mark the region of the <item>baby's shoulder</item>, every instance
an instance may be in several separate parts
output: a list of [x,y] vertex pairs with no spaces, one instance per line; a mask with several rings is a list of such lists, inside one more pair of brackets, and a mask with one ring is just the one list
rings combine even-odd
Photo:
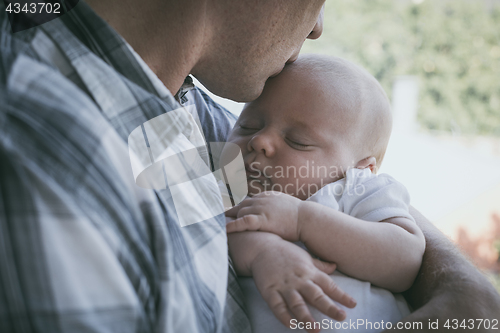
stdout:
[[342,196],[338,201],[340,210],[347,214],[354,216],[367,221],[382,221],[394,217],[404,217],[412,219],[408,211],[410,200],[409,193],[405,187],[391,176],[387,174],[374,174],[368,169],[351,169],[346,173],[345,182],[345,187]]
[[374,174],[368,169],[361,169],[353,168],[348,170],[343,178],[332,183],[327,184],[318,191],[317,195],[326,196],[331,196],[338,200],[346,194],[358,193],[361,188],[364,189],[363,193],[367,193],[366,190],[369,189],[369,193],[388,186],[395,185],[394,187],[404,186],[388,174]]
[[405,187],[391,176],[387,174],[374,174],[368,169],[356,169],[354,168],[347,171],[344,178],[332,183],[329,183],[308,199],[341,211],[350,210],[346,207],[354,206],[363,203],[376,202],[377,205],[383,205],[396,199],[405,202],[409,202],[409,195]]
[[370,169],[360,169],[352,168],[347,171],[343,182],[346,188],[355,188],[359,186],[382,187],[387,186],[392,184],[396,184],[401,185],[398,181],[391,176],[387,174],[376,174],[372,173]]

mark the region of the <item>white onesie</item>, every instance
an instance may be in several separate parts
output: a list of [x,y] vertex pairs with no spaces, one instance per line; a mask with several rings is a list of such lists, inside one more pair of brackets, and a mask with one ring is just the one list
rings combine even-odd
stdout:
[[[344,178],[336,182],[326,185],[308,199],[366,221],[377,222],[390,218],[403,217],[414,220],[408,212],[409,202],[409,194],[404,186],[386,174],[376,175],[372,174],[369,169],[350,169]],[[353,297],[357,302],[357,306],[352,310],[339,305],[347,313],[347,318],[342,322],[337,322],[324,315],[314,308],[310,307],[311,313],[322,330],[332,332],[379,332],[388,328],[387,323],[395,323],[410,313],[407,303],[400,294],[394,294],[387,290],[373,286],[368,282],[362,281],[346,276],[339,272],[335,272],[331,277],[339,287]],[[274,315],[258,291],[252,278],[241,277],[239,281],[244,293],[253,333],[307,332],[299,328],[298,323],[291,323],[294,329],[286,328]],[[304,248],[302,242],[295,243]]]

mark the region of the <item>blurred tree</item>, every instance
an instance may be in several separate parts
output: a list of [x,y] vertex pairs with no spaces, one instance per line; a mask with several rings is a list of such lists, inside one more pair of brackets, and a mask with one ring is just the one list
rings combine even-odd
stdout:
[[500,259],[497,247],[497,243],[500,238],[500,219],[495,214],[493,217],[492,233],[484,234],[474,238],[471,237],[466,229],[460,226],[457,231],[457,243],[461,249],[475,264],[479,268],[492,273],[499,274],[500,272]]
[[317,41],[307,41],[302,51],[335,55],[351,60],[366,68],[381,82],[389,96],[394,76],[410,74],[420,78],[420,91],[419,122],[425,128],[432,130],[460,132],[466,134],[475,134],[500,136],[500,2],[491,2],[488,7],[484,1],[456,0],[415,0],[411,1],[403,0],[339,0],[326,3],[324,35]]

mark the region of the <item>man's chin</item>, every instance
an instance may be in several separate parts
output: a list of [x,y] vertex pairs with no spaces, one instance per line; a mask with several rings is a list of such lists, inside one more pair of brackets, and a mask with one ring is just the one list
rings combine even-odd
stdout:
[[227,99],[237,102],[244,103],[251,102],[258,98],[261,94],[264,88],[265,80],[260,80],[263,82],[233,82],[235,81],[220,83],[222,82],[217,82],[217,84],[211,84],[211,82],[202,83],[209,91],[218,96]]
[[240,95],[233,97],[235,98],[229,97],[224,97],[230,99],[236,102],[245,103],[251,102],[257,99],[262,93],[264,86],[263,84],[262,87],[260,87],[252,91],[248,90],[244,92],[240,92]]
[[225,96],[218,95],[225,98],[230,99],[236,102],[246,103],[251,102],[255,100],[262,94],[267,78],[262,78],[253,82],[248,81],[246,82],[234,83],[224,92]]

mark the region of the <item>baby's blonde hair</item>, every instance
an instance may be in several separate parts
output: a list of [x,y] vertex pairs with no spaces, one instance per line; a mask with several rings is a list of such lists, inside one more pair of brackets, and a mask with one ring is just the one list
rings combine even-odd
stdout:
[[300,55],[296,62],[290,65],[286,70],[299,71],[299,74],[313,76],[318,85],[330,89],[336,98],[332,98],[333,108],[342,114],[347,126],[356,126],[357,131],[351,141],[364,157],[376,157],[378,169],[381,165],[388,144],[392,126],[392,119],[390,103],[380,83],[369,73],[364,69],[347,60],[336,57],[312,54]]

